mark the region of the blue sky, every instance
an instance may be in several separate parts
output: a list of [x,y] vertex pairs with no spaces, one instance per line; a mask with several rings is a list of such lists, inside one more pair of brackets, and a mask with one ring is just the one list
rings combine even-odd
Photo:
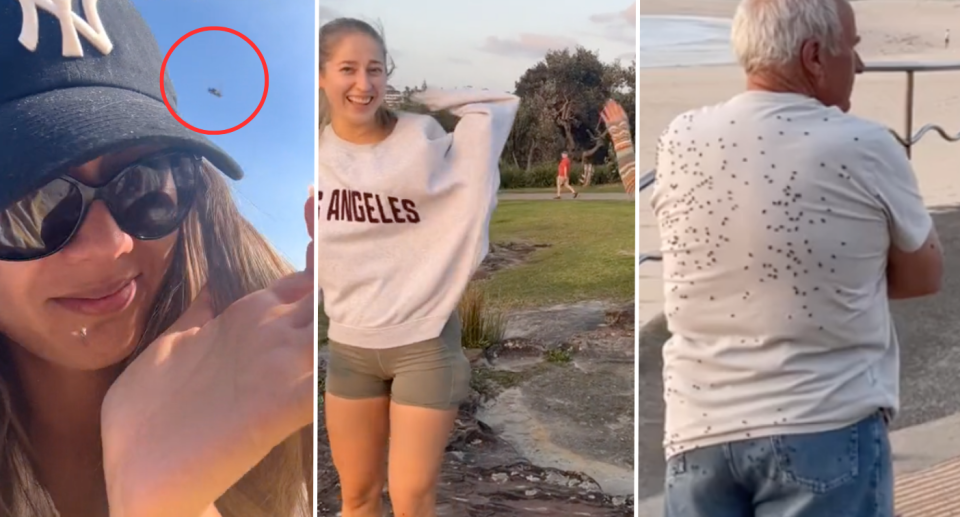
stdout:
[[[304,252],[309,239],[304,226],[302,207],[314,178],[315,4],[307,0],[132,0],[151,27],[163,54],[188,31],[207,26],[225,26],[243,33],[259,47],[267,62],[270,80],[268,97],[258,116],[245,127],[233,133],[208,137],[233,156],[245,170],[245,179],[233,183],[236,198],[244,215],[298,268],[304,267]],[[191,37],[177,47],[167,65],[178,94],[180,115],[187,122],[201,129],[220,130],[235,126],[254,112],[262,94],[264,81],[262,65],[254,50],[239,37],[223,32],[206,32]],[[207,92],[211,86],[220,89],[224,96],[218,99]]]
[[467,2],[444,0],[417,0],[413,2],[378,0],[320,0],[321,23],[337,16],[355,17],[382,25],[396,66],[391,82],[395,87],[416,86],[425,80],[432,85],[444,87],[472,86],[510,91],[523,72],[542,58],[548,49],[570,47],[580,44],[599,53],[604,62],[619,58],[628,64],[636,54],[636,2],[629,0],[488,0],[482,2]]

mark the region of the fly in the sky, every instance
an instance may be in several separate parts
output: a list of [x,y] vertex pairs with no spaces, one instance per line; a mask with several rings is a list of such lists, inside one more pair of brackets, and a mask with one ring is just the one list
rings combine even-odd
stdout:
[[220,90],[216,88],[208,88],[208,92],[218,98],[222,98],[222,94]]

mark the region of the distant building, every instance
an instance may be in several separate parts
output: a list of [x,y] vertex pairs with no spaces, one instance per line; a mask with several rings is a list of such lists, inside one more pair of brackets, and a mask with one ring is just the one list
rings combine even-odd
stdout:
[[385,102],[388,108],[395,108],[399,106],[404,101],[403,93],[391,86],[389,84],[386,89],[386,93],[384,97]]

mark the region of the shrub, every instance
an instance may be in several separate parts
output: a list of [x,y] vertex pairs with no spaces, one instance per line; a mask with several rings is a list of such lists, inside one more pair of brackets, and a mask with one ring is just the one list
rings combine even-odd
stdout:
[[[528,171],[508,163],[500,163],[501,179],[501,189],[540,188],[552,188],[556,187],[557,163],[546,162],[534,166]],[[599,185],[620,182],[619,173],[613,164],[605,164],[594,167],[592,185]],[[572,185],[578,185],[583,171],[583,165],[575,162],[570,169],[570,181]]]
[[486,294],[482,287],[475,282],[471,282],[460,301],[458,310],[462,327],[462,344],[463,348],[485,349],[502,341],[504,337],[506,328],[506,319],[503,313],[489,308],[487,304]]

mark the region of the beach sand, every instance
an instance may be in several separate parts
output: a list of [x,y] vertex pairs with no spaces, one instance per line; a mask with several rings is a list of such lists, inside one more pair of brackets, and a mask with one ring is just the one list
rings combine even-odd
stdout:
[[[862,42],[859,49],[865,62],[904,61],[942,62],[960,62],[960,1],[930,0],[865,0],[853,3]],[[653,168],[657,137],[671,120],[686,110],[721,102],[743,90],[743,72],[735,65],[679,68],[640,69],[637,138],[638,167],[642,173]],[[933,207],[960,204],[960,142],[951,145],[934,133],[929,133],[913,149],[913,162],[927,205]],[[915,84],[914,132],[927,123],[941,124],[951,135],[960,132],[960,72],[917,73]],[[854,91],[852,113],[878,121],[902,133],[905,117],[906,75],[901,73],[866,73],[858,78]],[[737,4],[736,0],[648,0],[640,3],[639,15],[685,15],[732,18]],[[641,323],[661,310],[662,298],[659,264],[647,262],[639,267],[639,314]],[[649,207],[649,190],[639,196],[640,251],[656,250],[660,245],[655,222]],[[946,28],[952,29],[951,48],[944,50],[943,39]]]

